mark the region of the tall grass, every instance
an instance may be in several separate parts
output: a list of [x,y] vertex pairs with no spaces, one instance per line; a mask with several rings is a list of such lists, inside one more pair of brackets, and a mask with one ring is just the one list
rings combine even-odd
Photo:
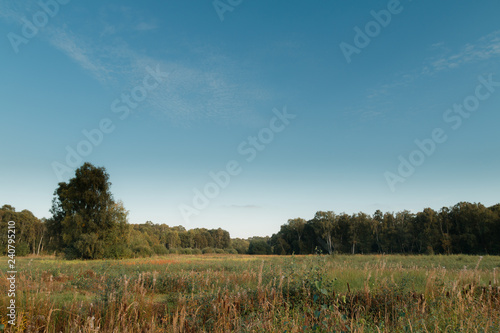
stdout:
[[[49,257],[18,258],[17,303],[17,321],[15,327],[7,324],[6,311],[2,311],[1,322],[9,332],[313,332],[500,332],[500,292],[497,269],[500,265],[500,257],[448,256],[279,256],[214,255],[187,255],[113,261],[62,261]],[[0,308],[5,309],[9,300],[5,291],[0,297]],[[0,286],[7,291],[6,273],[0,273]]]

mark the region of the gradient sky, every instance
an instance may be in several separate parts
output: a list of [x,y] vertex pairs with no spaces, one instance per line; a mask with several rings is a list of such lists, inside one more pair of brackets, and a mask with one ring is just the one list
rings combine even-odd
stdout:
[[[10,203],[18,210],[29,209],[38,217],[49,217],[52,197],[59,180],[67,181],[72,174],[56,175],[54,163],[66,164],[67,148],[74,149],[86,138],[82,131],[96,129],[104,118],[111,121],[113,127],[83,160],[108,169],[115,199],[123,201],[131,223],[153,222],[198,227],[227,229],[233,238],[273,234],[291,217],[313,218],[315,211],[362,212],[437,209],[463,201],[480,202],[488,206],[499,202],[500,179],[500,87],[496,87],[455,130],[444,118],[448,109],[474,95],[480,76],[500,82],[500,5],[499,1],[422,0],[380,1],[335,1],[245,0],[220,15],[211,1],[65,1],[56,8],[50,4],[45,15],[38,1],[0,1],[0,65],[1,149],[0,204]],[[429,139],[434,128],[441,128],[447,137],[410,175],[392,191],[385,177],[387,171],[397,175],[400,156],[407,159],[418,148],[414,141]],[[231,177],[229,185],[187,220],[182,217],[180,207],[192,206],[196,188],[201,191],[212,181],[208,173],[223,170],[232,159],[238,162],[242,172]],[[355,46],[355,26],[364,31],[367,23],[375,20],[370,11],[381,12],[389,7],[397,9],[386,26],[370,32],[370,42],[347,60],[340,47],[342,42]],[[250,161],[237,148],[249,149],[248,137],[269,134],[269,122],[283,109],[296,116]],[[127,116],[116,108],[123,105],[122,94],[139,93],[145,78],[152,87],[157,83]],[[156,81],[147,75],[156,69],[165,74]],[[41,27],[34,33],[25,27],[36,20]]]

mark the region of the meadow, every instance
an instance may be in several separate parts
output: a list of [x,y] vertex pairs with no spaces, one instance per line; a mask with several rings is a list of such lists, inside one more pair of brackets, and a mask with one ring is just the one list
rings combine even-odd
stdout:
[[159,257],[119,260],[69,261],[47,256],[17,257],[16,326],[7,324],[6,309],[9,301],[6,260],[2,264],[0,283],[3,291],[0,296],[1,320],[5,332],[500,332],[500,296],[499,277],[500,257],[455,255],[447,256],[357,255],[262,256],[209,254],[211,255],[170,255]]

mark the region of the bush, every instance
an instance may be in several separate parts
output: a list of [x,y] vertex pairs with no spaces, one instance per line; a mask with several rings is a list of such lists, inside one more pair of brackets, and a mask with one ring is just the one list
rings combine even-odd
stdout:
[[228,254],[238,254],[238,251],[235,249],[233,248],[229,248],[224,251]]
[[193,249],[192,250],[192,254],[197,255],[198,255],[202,254],[202,250],[198,249],[199,248],[195,248]]
[[206,247],[202,249],[202,253],[205,254],[207,254],[214,253],[214,249],[209,247]]
[[144,257],[148,256],[152,256],[153,252],[154,253],[152,249],[147,245],[135,245],[132,250],[135,255]]
[[163,245],[159,244],[155,245],[154,244],[153,249],[154,253],[158,255],[164,255],[169,253],[168,249]]
[[104,253],[104,257],[106,258],[113,259],[117,259],[130,258],[133,256],[133,252],[127,245],[123,244],[114,244],[116,245],[109,246],[105,248]]
[[185,248],[183,252],[185,253],[183,254],[190,255],[192,254],[192,249],[190,248]]
[[216,248],[215,251],[216,254],[225,254],[226,252],[222,249],[220,249]]
[[171,248],[170,250],[169,248],[169,253],[172,254],[180,254],[182,250],[182,249],[175,248]]
[[246,248],[237,248],[236,250],[238,254],[247,254],[248,252],[248,248],[244,249]]
[[248,251],[249,245],[249,241],[242,239],[237,238],[231,240],[231,247],[235,249],[239,254],[246,254]]

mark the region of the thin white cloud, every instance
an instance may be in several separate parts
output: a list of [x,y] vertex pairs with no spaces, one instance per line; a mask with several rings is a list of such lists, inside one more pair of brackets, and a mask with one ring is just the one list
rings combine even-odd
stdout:
[[[428,70],[430,68],[430,73],[449,69],[453,69],[469,63],[487,60],[500,55],[500,30],[499,30],[482,37],[474,43],[469,43],[464,46],[457,52],[450,54],[446,52],[428,61],[427,65],[424,69]],[[440,43],[440,47],[444,46],[444,43]]]
[[150,93],[144,104],[154,111],[163,115],[178,124],[189,125],[190,121],[208,118],[223,121],[250,113],[248,104],[252,101],[266,99],[266,93],[240,83],[242,78],[235,78],[225,57],[210,56],[210,65],[202,64],[196,65],[153,58],[136,53],[125,43],[116,41],[112,44],[97,43],[88,41],[67,30],[59,29],[50,29],[48,36],[51,44],[64,53],[103,84],[119,85],[122,90],[130,89],[140,83],[147,73],[146,67],[156,68],[159,64],[161,71],[169,73],[169,77],[156,89]]
[[[135,14],[132,8],[105,6],[96,17],[96,22],[76,31],[66,25],[60,26],[53,24],[47,26],[39,37],[46,40],[102,84],[126,91],[142,83],[143,78],[147,75],[146,67],[156,68],[158,65],[162,71],[169,73],[169,77],[156,90],[152,91],[141,105],[141,109],[146,109],[166,117],[178,124],[189,125],[193,120],[212,119],[222,121],[251,119],[255,123],[255,114],[252,110],[252,104],[268,99],[269,93],[252,86],[244,80],[247,75],[232,61],[208,45],[187,45],[187,52],[191,52],[189,59],[176,60],[153,58],[137,52],[125,42],[127,34],[131,31],[146,33],[159,28],[155,21]],[[6,21],[13,21],[21,25],[21,19],[28,9],[34,10],[38,3],[28,0],[29,6],[24,8],[15,1],[0,0],[0,18]],[[117,25],[115,17],[118,13],[128,24]],[[94,31],[100,38],[91,37],[90,31]]]
[[[25,0],[21,1],[13,0],[0,0],[0,18],[6,22],[10,23],[14,23],[20,26],[24,25],[24,19],[33,22],[33,15],[38,12],[44,12],[43,7],[39,5],[41,2],[45,2],[47,1],[31,0]],[[52,19],[52,16],[49,17],[49,23]],[[64,7],[65,5],[60,6],[60,8]]]
[[27,11],[31,9],[33,5],[33,1],[20,2],[4,0],[0,0],[0,18],[5,21],[11,23],[15,23],[21,25],[22,23],[22,19]]
[[426,76],[431,76],[446,70],[453,70],[465,65],[488,60],[500,56],[500,30],[498,30],[480,38],[475,42],[466,44],[458,50],[454,52],[448,48],[444,42],[435,43],[431,45],[431,49],[435,50],[440,53],[433,57],[426,59],[421,67],[404,73],[395,74],[395,78],[392,82],[383,84],[367,91],[366,98],[370,100],[380,97],[385,97],[391,94],[394,89],[405,87],[421,77]]
[[100,64],[100,62],[94,59],[92,49],[87,45],[69,32],[61,29],[50,29],[50,43],[55,47],[64,53],[78,64],[84,69],[89,71],[95,78],[104,83],[108,78],[109,72],[104,65]]

